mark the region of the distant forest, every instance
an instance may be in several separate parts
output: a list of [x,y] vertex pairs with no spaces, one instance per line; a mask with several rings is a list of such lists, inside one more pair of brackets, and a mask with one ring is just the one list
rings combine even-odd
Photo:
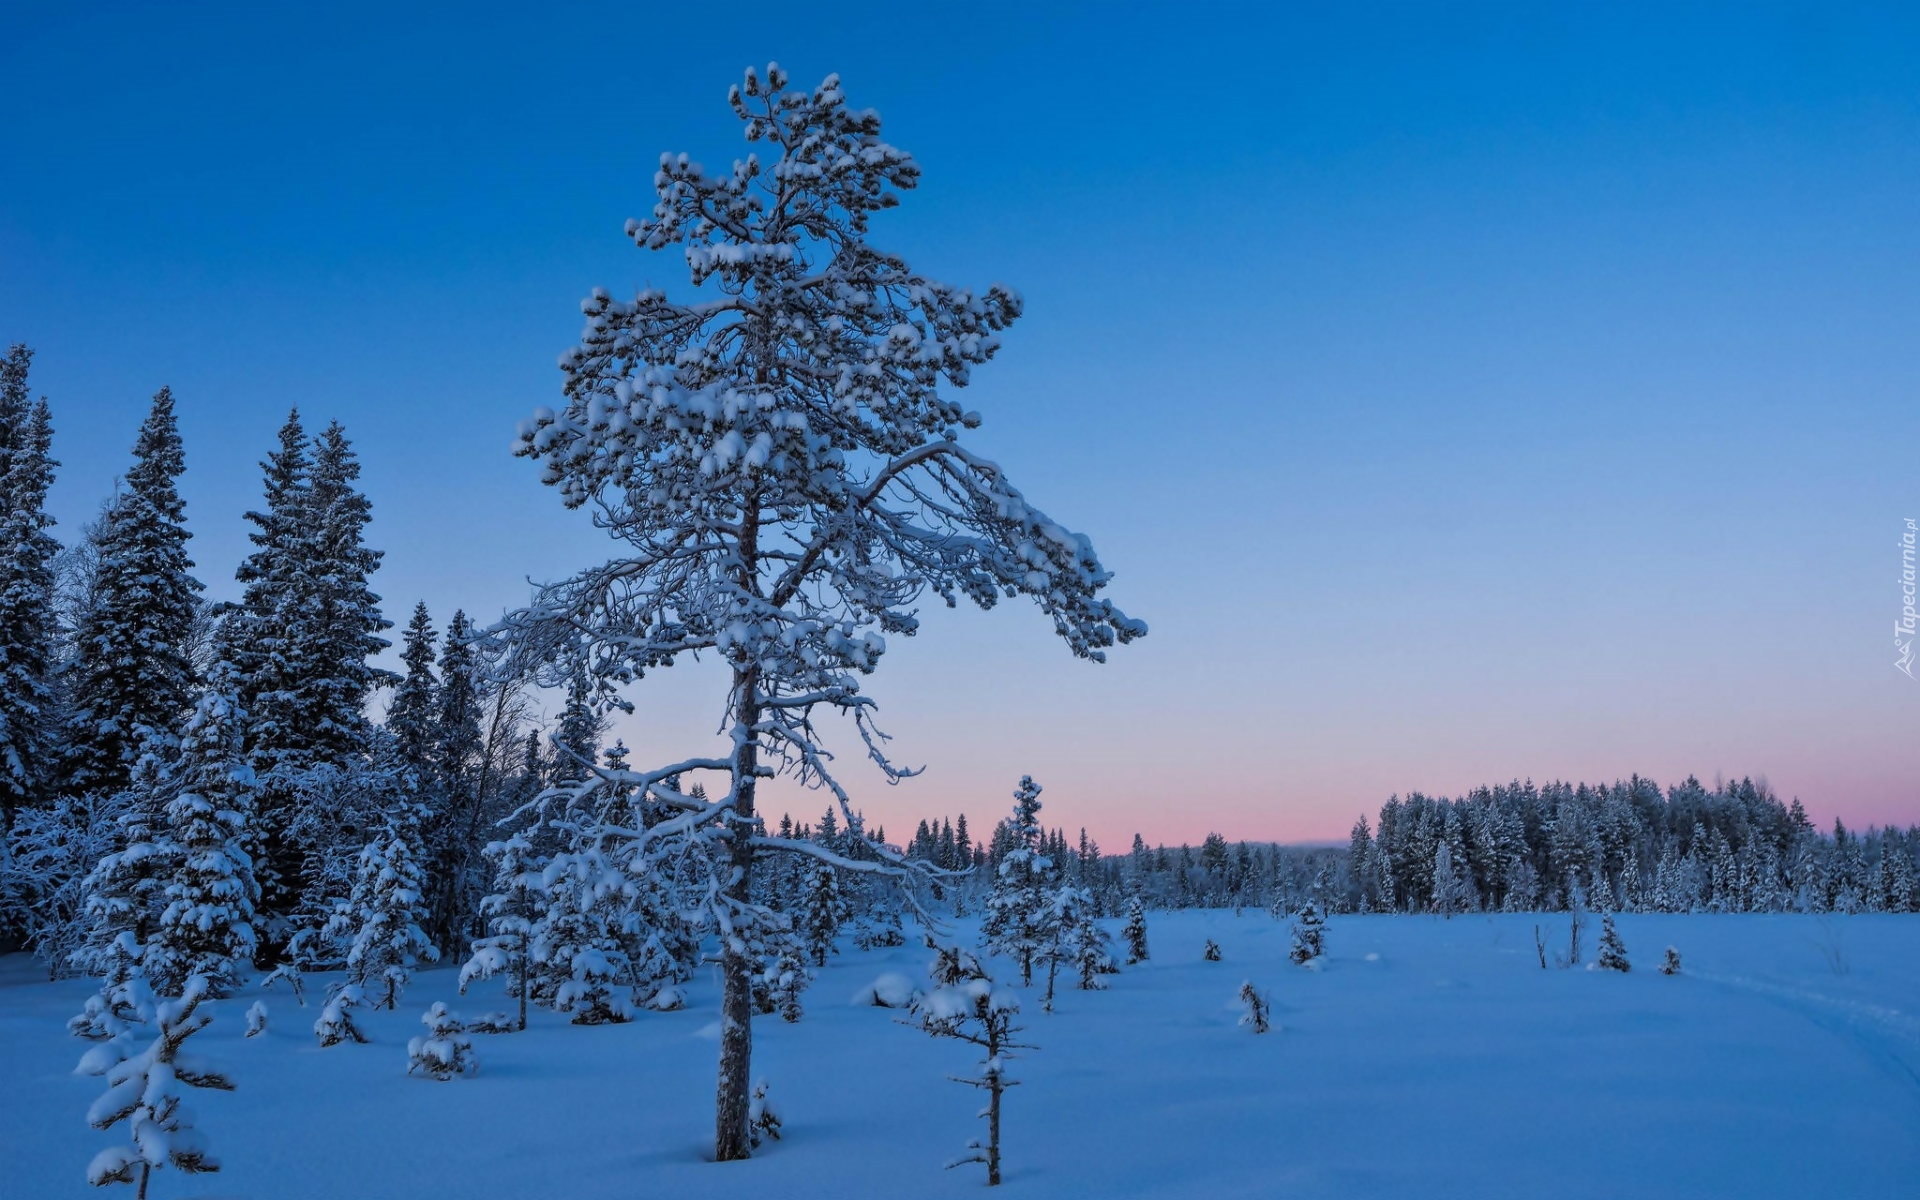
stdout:
[[[1082,830],[1076,840],[1059,829],[1045,835],[1049,854],[1074,882],[1091,890],[1102,912],[1117,915],[1136,894],[1151,908],[1258,907],[1292,913],[1311,900],[1334,912],[1431,912],[1564,910],[1575,904],[1626,911],[1691,912],[1913,912],[1916,906],[1914,850],[1920,843],[1920,827],[1850,830],[1837,820],[1829,833],[1815,828],[1798,799],[1785,803],[1749,778],[1709,788],[1693,777],[1667,788],[1637,776],[1614,784],[1514,783],[1479,788],[1455,800],[1416,793],[1387,800],[1371,825],[1363,815],[1345,848],[1302,848],[1208,836],[1199,846],[1148,847],[1137,834],[1127,854],[1105,854]],[[993,866],[1007,847],[1005,822],[979,844],[968,838],[965,816],[957,822],[921,823],[906,851],[942,867]],[[983,880],[957,886],[961,903],[987,885]]]

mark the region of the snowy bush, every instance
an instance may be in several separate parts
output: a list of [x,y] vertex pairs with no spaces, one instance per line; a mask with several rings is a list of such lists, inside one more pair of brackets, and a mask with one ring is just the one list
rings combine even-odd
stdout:
[[1681,956],[1675,947],[1669,945],[1665,951],[1664,958],[1659,970],[1664,975],[1675,975],[1681,973]]
[[468,1075],[477,1071],[477,1061],[473,1054],[471,1038],[466,1035],[466,1026],[447,1008],[446,1003],[435,1001],[421,1019],[428,1029],[428,1034],[414,1036],[408,1042],[409,1074],[419,1072],[431,1079],[445,1081],[459,1075]]
[[904,976],[896,973],[887,973],[881,975],[853,995],[852,1002],[855,1006],[869,1006],[898,1009],[910,1008],[921,992]]
[[673,984],[667,984],[660,987],[648,1001],[646,1006],[650,1009],[663,1012],[676,1011],[685,1007],[686,997],[684,990]]
[[183,1104],[183,1088],[233,1090],[234,1084],[224,1075],[182,1049],[188,1039],[211,1023],[211,1016],[198,1010],[210,990],[197,975],[186,980],[180,998],[155,1005],[152,1022],[157,1034],[136,1054],[132,1035],[123,1035],[89,1051],[81,1060],[78,1072],[107,1078],[108,1090],[88,1110],[88,1123],[101,1131],[126,1121],[130,1141],[99,1152],[87,1168],[88,1181],[97,1187],[115,1183],[135,1184],[144,1197],[152,1169],[170,1166],[185,1173],[217,1172],[219,1164],[209,1156],[206,1138],[193,1125],[191,1113]]
[[1213,939],[1207,938],[1204,943],[1202,956],[1204,961],[1213,962],[1221,961],[1221,948]]
[[499,1011],[490,1011],[466,1023],[466,1030],[471,1033],[488,1034],[499,1034],[517,1031],[522,1028],[515,1017],[507,1013]]
[[769,1096],[769,1083],[762,1077],[754,1086],[749,1111],[749,1124],[752,1144],[757,1148],[764,1137],[774,1140],[780,1140],[781,1119]]
[[345,984],[331,988],[313,1030],[321,1047],[329,1047],[348,1041],[365,1044],[368,1040],[353,1019],[353,1009],[364,1004],[364,991],[359,985]]
[[268,1010],[262,1001],[255,1000],[245,1013],[246,1030],[245,1037],[251,1038],[264,1034],[268,1027]]
[[1297,965],[1306,964],[1323,956],[1325,952],[1325,923],[1316,904],[1309,900],[1292,929],[1293,940],[1289,956],[1291,961]]

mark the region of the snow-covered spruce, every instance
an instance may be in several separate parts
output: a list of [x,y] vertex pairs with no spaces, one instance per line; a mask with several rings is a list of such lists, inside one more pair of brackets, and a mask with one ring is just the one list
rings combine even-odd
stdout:
[[1293,940],[1289,955],[1290,960],[1297,965],[1304,965],[1325,955],[1325,921],[1314,901],[1309,901],[1301,912],[1292,929]]
[[1038,1048],[1015,1040],[1022,1028],[1013,1022],[1019,1008],[1018,997],[1010,988],[997,987],[978,962],[957,949],[938,952],[928,972],[936,987],[915,1002],[913,1024],[931,1036],[961,1040],[978,1047],[984,1053],[975,1076],[951,1076],[952,1080],[988,1091],[988,1104],[979,1115],[988,1121],[987,1141],[970,1140],[968,1153],[945,1164],[950,1169],[970,1162],[986,1165],[989,1187],[1001,1183],[1002,1094],[1018,1082],[1006,1076],[1006,1065],[1014,1051]]
[[143,955],[144,971],[161,994],[173,994],[188,976],[200,977],[213,998],[230,994],[242,973],[251,968],[257,944],[254,922],[258,894],[247,844],[254,799],[254,777],[242,754],[243,715],[238,709],[231,664],[219,663],[210,672],[207,687],[186,724],[175,774],[180,789],[167,807],[167,860],[173,869],[162,894],[163,908]]
[[1214,962],[1222,961],[1221,947],[1210,937],[1205,939],[1202,954],[1203,961]]
[[348,1041],[364,1044],[369,1040],[354,1020],[353,1011],[365,1003],[364,989],[358,984],[341,984],[330,989],[319,1015],[314,1024],[315,1035],[321,1047],[326,1048]]
[[841,897],[836,873],[831,865],[823,863],[816,865],[808,877],[807,886],[798,920],[800,933],[805,943],[807,955],[814,966],[824,966],[829,954],[836,952],[835,941],[841,925],[849,916],[848,906]]
[[801,997],[813,977],[803,958],[795,946],[787,945],[763,973],[756,985],[756,1008],[765,1013],[777,1013],[788,1023],[798,1022],[803,1016]]
[[347,946],[346,963],[357,984],[372,991],[375,1008],[395,1008],[413,968],[420,960],[437,961],[439,952],[428,940],[420,925],[424,911],[422,874],[406,838],[391,830],[366,843],[357,859],[352,894],[338,908],[325,929],[329,939]]
[[[55,611],[55,561],[61,547],[47,531],[54,522],[45,505],[53,477],[51,413],[45,399],[32,402],[27,381],[32,352],[23,344],[13,344],[0,362],[0,838],[12,829],[17,812],[46,804],[52,798],[58,740],[55,680],[58,621]],[[0,840],[0,863],[7,859],[5,842]],[[4,897],[0,897],[0,922],[5,921]]]
[[1014,809],[1000,831],[1004,841],[995,874],[993,890],[987,900],[981,930],[982,943],[990,952],[1011,958],[1020,966],[1022,986],[1031,986],[1034,965],[1053,942],[1054,897],[1051,888],[1055,876],[1054,863],[1041,850],[1042,831],[1038,815],[1042,807],[1039,797],[1043,789],[1029,776],[1023,776],[1014,794]]
[[[786,74],[771,66],[732,91],[729,103],[759,153],[714,174],[684,155],[661,158],[653,213],[628,225],[629,236],[646,250],[681,249],[699,296],[685,303],[649,289],[624,302],[598,290],[586,301],[583,342],[562,357],[566,402],[523,425],[518,446],[571,508],[593,504],[597,523],[627,547],[622,558],[545,588],[499,631],[515,661],[557,687],[573,662],[584,661],[603,695],[684,656],[706,650],[731,667],[724,719],[731,751],[587,780],[547,802],[597,814],[607,784],[630,789],[664,818],[643,828],[607,825],[629,859],[707,860],[718,886],[689,888],[682,899],[720,939],[723,990],[715,1159],[728,1162],[749,1153],[752,962],[747,934],[766,913],[753,897],[755,863],[770,852],[835,857],[820,847],[759,832],[755,803],[758,780],[769,771],[830,792],[845,818],[853,812],[818,739],[818,709],[849,715],[872,759],[897,779],[859,679],[877,667],[888,635],[913,633],[922,595],[989,606],[1022,595],[1039,604],[1073,654],[1095,660],[1147,630],[1099,595],[1110,579],[1089,543],[1033,507],[996,465],[961,442],[981,421],[940,390],[965,385],[1022,307],[1016,295],[995,285],[981,294],[917,276],[903,260],[867,245],[868,221],[919,182],[913,158],[882,140],[878,114],[850,107],[835,75],[810,92],[787,90]],[[868,860],[834,862],[843,871],[904,875],[926,869],[889,849]],[[725,777],[717,796],[697,799],[682,783],[702,771]]]
[[75,658],[67,673],[70,691],[61,774],[71,793],[112,794],[125,786],[142,751],[142,731],[175,731],[192,704],[194,671],[190,653],[201,585],[191,574],[183,504],[175,482],[186,466],[170,391],[160,389],[138,434],[125,484],[95,528],[92,549],[96,558],[89,601],[74,634]]
[[435,1001],[421,1018],[428,1030],[427,1034],[413,1036],[408,1042],[409,1074],[417,1072],[431,1079],[445,1081],[457,1076],[476,1073],[478,1066],[465,1025],[449,1010],[444,1002]]
[[1612,913],[1603,913],[1597,965],[1600,969],[1625,973],[1631,970],[1626,948],[1615,927]]
[[1245,1010],[1239,1019],[1239,1024],[1257,1034],[1268,1032],[1270,1028],[1270,1004],[1266,997],[1256,989],[1250,981],[1244,981],[1236,995]]
[[509,977],[508,994],[518,1002],[516,1027],[524,1031],[531,982],[529,948],[534,927],[541,918],[546,898],[541,869],[543,865],[524,836],[516,834],[504,840],[491,842],[482,850],[483,856],[495,864],[493,891],[482,900],[478,911],[486,919],[489,936],[474,941],[471,955],[460,971],[459,988],[463,994],[473,980],[504,973]]
[[1663,961],[1659,969],[1663,975],[1676,975],[1681,973],[1681,956],[1675,947],[1669,945],[1665,951]]
[[1119,972],[1111,951],[1111,939],[1096,918],[1096,909],[1091,896],[1085,889],[1079,889],[1081,897],[1067,941],[1069,958],[1077,973],[1076,986],[1082,990],[1096,990],[1106,987],[1100,977]]
[[631,963],[616,924],[625,908],[626,881],[597,850],[585,849],[556,855],[544,872],[542,889],[548,899],[543,913],[531,931],[529,945],[530,985],[534,999],[570,1015],[574,1024],[589,1025],[626,1022],[633,1017],[632,1005],[624,981],[630,977]]
[[283,982],[300,1007],[305,1007],[304,990],[304,975],[299,967],[292,963],[282,963],[269,972],[261,979],[260,984],[263,990],[271,990]]
[[178,999],[158,1003],[153,1010],[154,1038],[136,1052],[133,1036],[125,1034],[87,1052],[77,1069],[82,1073],[107,1077],[108,1089],[88,1110],[88,1123],[101,1131],[125,1122],[130,1141],[101,1150],[87,1167],[88,1182],[98,1187],[116,1183],[137,1184],[139,1196],[145,1197],[152,1170],[170,1166],[185,1173],[217,1172],[219,1164],[209,1156],[207,1140],[194,1126],[191,1113],[183,1104],[184,1088],[233,1090],[231,1079],[182,1049],[189,1038],[209,1025],[213,1018],[199,1009],[210,993],[203,979],[188,978]]
[[1126,923],[1122,931],[1122,936],[1127,946],[1127,964],[1132,965],[1149,960],[1145,910],[1140,897],[1136,895],[1128,900]]
[[255,1000],[245,1013],[246,1029],[245,1036],[251,1038],[264,1034],[268,1029],[269,1012],[263,1001]]

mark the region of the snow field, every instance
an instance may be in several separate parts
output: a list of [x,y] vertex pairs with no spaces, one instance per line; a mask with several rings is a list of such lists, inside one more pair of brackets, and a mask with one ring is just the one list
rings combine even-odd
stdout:
[[[1123,970],[1102,993],[1063,989],[1050,1016],[1030,988],[1021,1019],[1039,1050],[1014,1061],[1005,1125],[1006,1194],[1036,1197],[1896,1197],[1920,1193],[1920,922],[1906,916],[1624,915],[1615,918],[1636,967],[1631,974],[1538,968],[1533,925],[1564,949],[1567,916],[1333,916],[1320,970],[1288,964],[1289,926],[1256,912],[1148,913],[1151,961]],[[981,1168],[942,1169],[985,1124],[972,1118],[983,1097],[944,1078],[972,1070],[971,1048],[897,1025],[898,1012],[848,1002],[889,971],[922,983],[929,953],[917,945],[864,953],[844,945],[806,995],[803,1021],[756,1018],[754,1076],[768,1079],[785,1135],[746,1163],[711,1164],[718,984],[703,972],[682,1012],[642,1014],[633,1024],[584,1028],[537,1009],[526,1034],[474,1035],[479,1075],[440,1083],[406,1075],[406,1045],[435,999],[467,1017],[510,1006],[493,983],[458,996],[453,968],[419,972],[397,1012],[357,1013],[373,1044],[318,1049],[311,1031],[323,979],[309,978],[307,1008],[269,992],[269,1030],[243,1038],[254,989],[210,1005],[216,1019],[193,1048],[230,1072],[240,1090],[191,1097],[223,1172],[198,1178],[156,1175],[154,1197],[511,1196],[840,1197],[978,1195]],[[86,1045],[63,1031],[91,988],[86,981],[43,983],[36,963],[18,954],[0,960],[0,1138],[11,1164],[0,1180],[5,1200],[92,1196],[83,1168],[109,1138],[83,1124],[101,1081],[71,1074]],[[1276,1030],[1259,1036],[1238,1025],[1243,978],[1270,995]],[[1655,970],[1666,944],[1680,948],[1684,972],[1668,979]],[[1222,945],[1221,963],[1200,960],[1207,936]],[[956,922],[952,932],[971,944],[975,923]]]

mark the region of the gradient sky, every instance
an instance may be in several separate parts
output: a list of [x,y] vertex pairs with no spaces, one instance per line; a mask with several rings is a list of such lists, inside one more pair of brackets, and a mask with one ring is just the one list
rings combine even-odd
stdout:
[[[70,537],[112,487],[151,392],[167,382],[180,398],[194,554],[214,596],[230,596],[264,455],[288,407],[345,422],[364,460],[390,618],[425,597],[440,624],[457,604],[486,619],[604,552],[604,541],[507,453],[514,422],[558,394],[557,354],[575,341],[589,288],[686,287],[682,260],[634,250],[620,228],[651,207],[650,176],[663,149],[722,166],[743,147],[724,94],[747,64],[778,60],[805,86],[832,70],[922,164],[925,183],[873,235],[936,279],[1019,287],[1029,309],[967,396],[988,418],[975,442],[1056,518],[1095,537],[1122,605],[1154,629],[1102,668],[1074,661],[1033,610],[939,613],[871,679],[901,759],[930,769],[896,790],[850,765],[859,804],[896,838],[932,811],[996,817],[1023,771],[1046,784],[1047,817],[1122,850],[1130,837],[1335,838],[1393,791],[1455,792],[1492,780],[1763,775],[1825,822],[1920,821],[1920,685],[1893,669],[1900,529],[1920,508],[1914,473],[1920,308],[1920,11],[1908,6],[1125,6],[606,6],[552,4],[394,14],[387,6],[11,6],[0,55],[0,340],[29,342],[58,427],[57,533]],[[718,719],[719,677],[679,668],[641,687],[624,733],[639,762],[700,751]]]

